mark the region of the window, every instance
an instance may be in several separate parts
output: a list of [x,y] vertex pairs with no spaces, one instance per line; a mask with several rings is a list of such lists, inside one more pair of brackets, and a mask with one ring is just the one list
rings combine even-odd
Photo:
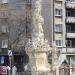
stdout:
[[62,46],[62,40],[56,40],[56,46]]
[[28,4],[31,4],[32,0],[26,0],[27,5]]
[[67,40],[67,44],[66,45],[67,47],[71,47],[72,45],[72,41],[71,40]]
[[71,25],[67,25],[66,28],[66,32],[71,32]]
[[71,2],[75,2],[75,0],[70,0]]
[[71,2],[75,2],[75,0],[65,0]]
[[2,40],[2,48],[8,48],[8,40]]
[[8,11],[1,10],[0,13],[0,18],[5,19],[8,17]]
[[63,26],[62,28],[62,24],[56,24],[54,27],[54,32],[62,32]]
[[62,16],[62,9],[55,9],[55,16]]
[[67,0],[65,1],[69,1],[71,0]]
[[69,17],[71,16],[71,11],[67,10],[66,12],[66,16]]

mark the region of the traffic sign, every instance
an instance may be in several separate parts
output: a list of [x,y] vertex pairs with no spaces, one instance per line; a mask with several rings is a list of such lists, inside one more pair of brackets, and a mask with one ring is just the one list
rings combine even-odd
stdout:
[[12,56],[12,50],[8,50],[8,55],[11,56]]

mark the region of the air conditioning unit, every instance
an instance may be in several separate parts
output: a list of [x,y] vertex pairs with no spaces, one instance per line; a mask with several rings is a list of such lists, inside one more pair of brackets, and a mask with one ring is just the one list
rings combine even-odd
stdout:
[[8,40],[2,40],[2,48],[8,48]]

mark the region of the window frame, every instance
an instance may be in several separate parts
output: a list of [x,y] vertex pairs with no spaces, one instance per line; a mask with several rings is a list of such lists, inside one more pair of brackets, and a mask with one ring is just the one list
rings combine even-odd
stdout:
[[58,33],[62,33],[63,31],[63,25],[61,24],[55,24],[54,27],[54,32]]
[[62,14],[62,9],[55,8],[55,16],[62,16],[63,12]]
[[8,48],[8,40],[4,39],[3,41],[2,39],[2,48]]
[[4,26],[3,24],[2,28],[2,32],[5,33],[9,32],[8,31],[8,26]]
[[63,45],[63,40],[55,40],[56,42],[56,46],[58,47],[62,47]]
[[71,25],[67,25],[66,28],[66,32],[72,32],[71,29]]
[[72,41],[70,40],[66,40],[66,46],[68,47],[72,47]]
[[66,13],[66,17],[71,17],[72,15],[71,16],[71,11],[67,10]]

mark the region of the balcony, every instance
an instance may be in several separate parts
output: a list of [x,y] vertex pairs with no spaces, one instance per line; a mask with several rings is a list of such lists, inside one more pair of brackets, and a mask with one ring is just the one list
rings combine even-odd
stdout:
[[75,23],[75,17],[66,17],[66,22],[69,23]]
[[62,0],[55,0],[58,1],[64,1]]
[[75,9],[75,2],[66,2],[66,8],[71,8]]
[[69,33],[71,32],[67,33],[67,38],[75,38],[75,33]]
[[67,53],[65,54],[69,53],[74,54],[75,52],[75,48],[73,47],[74,48],[70,47],[66,47],[68,48],[63,48],[61,52],[62,53]]
[[61,53],[66,53],[66,47],[64,48],[62,48]]
[[68,48],[70,47],[66,48],[67,53],[75,53],[75,48]]

